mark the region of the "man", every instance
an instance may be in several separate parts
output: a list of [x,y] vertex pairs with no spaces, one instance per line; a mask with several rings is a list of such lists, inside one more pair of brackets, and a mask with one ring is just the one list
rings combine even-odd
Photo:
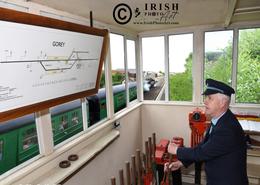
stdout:
[[177,147],[174,143],[170,143],[168,147],[168,152],[172,154],[176,154],[178,161],[172,163],[168,166],[172,170],[176,170],[183,166],[187,167],[194,162],[205,162],[205,168],[207,183],[207,185],[248,185],[248,181],[246,167],[246,143],[243,130],[236,118],[229,109],[231,95],[235,93],[234,89],[224,83],[211,79],[207,79],[206,82],[207,87],[203,94],[205,98],[204,102],[205,106],[205,113],[211,117],[211,126],[207,131],[204,140],[194,148],[182,147]]

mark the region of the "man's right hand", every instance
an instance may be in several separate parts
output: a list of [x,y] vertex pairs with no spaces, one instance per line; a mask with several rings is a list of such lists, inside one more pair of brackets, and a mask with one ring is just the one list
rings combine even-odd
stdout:
[[175,171],[179,169],[179,168],[183,166],[182,162],[178,160],[169,164],[169,162],[165,163],[164,168],[164,170],[165,172],[169,170],[170,168],[171,171]]

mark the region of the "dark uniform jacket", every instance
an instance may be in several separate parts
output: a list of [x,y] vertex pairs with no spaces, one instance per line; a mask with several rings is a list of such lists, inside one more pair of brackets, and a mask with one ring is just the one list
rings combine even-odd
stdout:
[[213,128],[209,135],[209,128],[204,139],[199,145],[193,148],[187,148],[183,147],[177,149],[177,157],[186,167],[193,162],[205,161],[205,169],[207,181],[207,185],[248,185],[248,181],[246,167],[246,143],[243,130],[241,126],[236,118],[230,110],[228,109],[226,113],[217,121],[217,124]]

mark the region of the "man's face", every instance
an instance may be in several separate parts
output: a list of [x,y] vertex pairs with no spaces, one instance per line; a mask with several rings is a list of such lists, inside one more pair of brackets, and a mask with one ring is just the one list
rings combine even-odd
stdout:
[[205,96],[204,105],[205,103],[205,113],[211,117],[217,117],[221,108],[221,103],[220,99],[217,94],[213,94]]

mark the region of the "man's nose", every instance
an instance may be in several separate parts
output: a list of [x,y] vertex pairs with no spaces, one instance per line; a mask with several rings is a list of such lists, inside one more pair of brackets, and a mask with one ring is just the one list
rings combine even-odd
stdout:
[[206,96],[204,99],[204,104],[206,105],[208,102],[208,98]]

